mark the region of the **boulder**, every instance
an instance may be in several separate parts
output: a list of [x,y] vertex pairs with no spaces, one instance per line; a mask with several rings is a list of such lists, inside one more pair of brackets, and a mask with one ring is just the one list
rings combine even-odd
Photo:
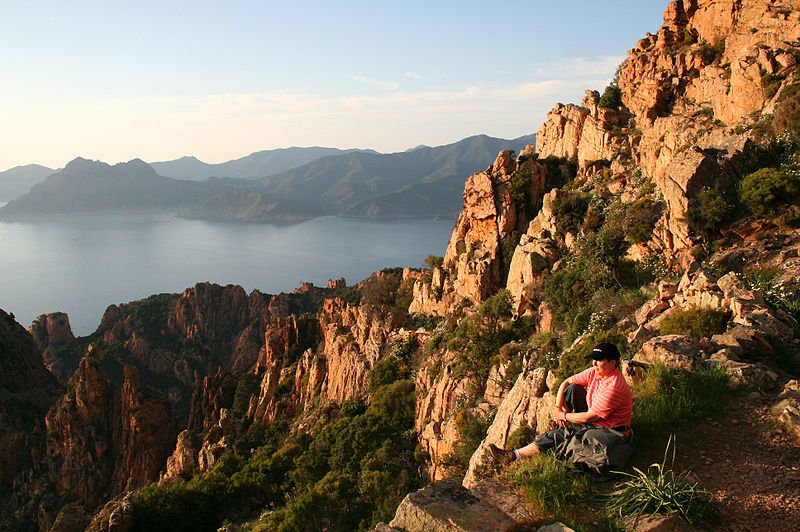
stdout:
[[635,518],[630,518],[626,520],[624,528],[631,532],[690,532],[696,529],[676,515],[667,515],[654,514],[639,516]]
[[654,299],[647,302],[638,309],[635,314],[636,324],[640,326],[648,322],[669,308],[669,303],[661,299]]
[[667,335],[656,337],[644,343],[641,348],[633,357],[633,361],[648,364],[662,364],[668,367],[691,371],[697,368],[702,360],[699,356],[699,345],[691,337],[680,335]]
[[759,358],[768,356],[772,353],[773,349],[771,344],[763,332],[755,328],[742,325],[737,325],[730,328],[724,333],[715,335],[711,337],[711,342],[716,345],[722,348],[727,348],[740,357],[747,359]]
[[776,384],[779,376],[775,371],[760,363],[750,363],[738,361],[733,359],[729,350],[723,349],[712,355],[708,361],[709,365],[721,368],[731,378],[731,382],[737,385],[753,389],[768,389],[773,388]]
[[785,386],[782,392],[778,397],[779,401],[772,409],[773,413],[777,416],[778,420],[800,441],[800,381],[796,380],[791,380]]
[[551,404],[543,399],[548,388],[546,384],[548,372],[545,368],[537,368],[524,371],[520,374],[511,390],[500,405],[484,439],[471,457],[467,472],[463,480],[463,485],[471,489],[479,483],[483,472],[489,468],[488,445],[493,444],[504,448],[510,434],[522,426],[528,426],[536,431],[544,404]]
[[388,526],[411,532],[451,532],[455,530],[466,531],[500,531],[513,530],[518,524],[517,520],[497,506],[494,501],[499,498],[505,499],[503,504],[508,505],[516,497],[516,503],[511,506],[521,505],[521,500],[511,492],[510,488],[498,483],[493,484],[490,490],[471,491],[452,481],[444,480],[432,484],[416,492],[407,495],[398,508],[394,518]]

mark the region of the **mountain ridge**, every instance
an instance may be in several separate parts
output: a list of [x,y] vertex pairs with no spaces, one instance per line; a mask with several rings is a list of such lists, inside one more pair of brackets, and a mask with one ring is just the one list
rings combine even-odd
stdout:
[[[15,219],[85,211],[173,209],[186,218],[216,221],[258,223],[295,223],[321,216],[338,215],[353,217],[417,217],[454,216],[458,212],[464,176],[485,167],[499,149],[521,149],[535,139],[532,135],[509,140],[477,135],[436,148],[420,147],[412,151],[383,154],[369,150],[343,150],[323,148],[293,148],[260,152],[216,167],[236,170],[242,176],[272,164],[261,155],[271,157],[299,152],[314,160],[293,169],[255,179],[231,177],[208,177],[201,181],[171,178],[157,172],[158,164],[149,164],[139,159],[113,165],[78,157],[21,196],[0,209],[0,219]],[[188,155],[178,160],[188,168],[206,165],[194,157]]]
[[0,173],[0,201],[9,201],[25,193],[34,185],[40,182],[48,176],[58,171],[39,164],[28,164],[8,169]]
[[[324,157],[284,173],[272,175],[259,180],[260,187],[248,184],[244,187],[249,191],[248,201],[237,209],[237,203],[242,197],[241,192],[225,191],[202,206],[190,209],[188,216],[194,218],[229,219],[248,222],[269,221],[275,219],[274,205],[310,205],[322,215],[339,215],[363,217],[454,216],[460,208],[464,177],[485,168],[498,151],[505,149],[519,151],[536,140],[532,134],[509,140],[493,138],[486,135],[475,135],[454,143],[433,148],[426,147],[404,152],[385,154],[356,152],[342,155]],[[257,195],[265,209],[252,209],[252,202]]]

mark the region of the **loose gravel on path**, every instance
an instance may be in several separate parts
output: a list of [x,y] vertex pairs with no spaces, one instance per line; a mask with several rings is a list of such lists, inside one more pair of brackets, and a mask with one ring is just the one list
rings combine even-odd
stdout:
[[721,417],[695,424],[678,436],[676,468],[691,470],[705,489],[711,492],[720,509],[721,521],[712,529],[730,531],[800,531],[800,443],[776,426],[770,414],[770,406],[773,400],[755,392],[732,400]]

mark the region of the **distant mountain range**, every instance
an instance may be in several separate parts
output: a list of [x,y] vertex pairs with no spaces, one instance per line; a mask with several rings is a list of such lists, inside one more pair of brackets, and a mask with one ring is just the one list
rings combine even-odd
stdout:
[[507,140],[477,135],[452,144],[433,148],[421,147],[405,152],[386,154],[359,152],[325,157],[294,169],[249,183],[235,190],[226,190],[203,204],[189,210],[186,215],[192,218],[254,222],[265,222],[292,218],[295,214],[301,217],[332,215],[377,218],[436,216],[455,216],[461,208],[464,183],[467,177],[491,164],[500,150],[511,149],[518,151],[535,141],[533,135]]
[[158,175],[150,165],[138,159],[116,165],[76,158],[62,170],[47,177],[44,181],[33,186],[29,192],[0,208],[0,217],[8,219],[64,213],[154,209],[173,209],[183,206],[189,206],[203,201],[221,190],[221,186],[213,183],[177,180]]
[[[436,216],[454,216],[461,208],[461,193],[467,176],[490,165],[499,151],[505,149],[520,150],[535,141],[533,135],[507,140],[477,135],[452,144],[433,148],[421,146],[405,152],[385,154],[364,150],[341,150],[330,148],[294,148],[258,152],[234,161],[210,165],[192,157],[150,164],[138,159],[114,165],[78,158],[58,172],[40,167],[40,179],[46,171],[52,175],[0,209],[0,218],[11,219],[44,216],[57,213],[160,209],[176,210],[183,216],[196,219],[265,223],[290,223],[327,215],[377,218]],[[24,166],[0,174],[20,175]]]
[[317,147],[291,147],[291,148],[267,150],[256,152],[242,158],[218,164],[209,164],[191,156],[184,157],[171,161],[150,163],[155,171],[162,176],[186,180],[201,180],[213,177],[222,178],[226,177],[231,178],[254,179],[286,171],[327,156],[340,155],[356,151],[362,151],[376,153],[371,150],[343,150],[335,148]]
[[0,173],[0,202],[9,201],[27,192],[35,184],[57,171],[37,164],[28,164],[30,165],[20,166],[1,172]]

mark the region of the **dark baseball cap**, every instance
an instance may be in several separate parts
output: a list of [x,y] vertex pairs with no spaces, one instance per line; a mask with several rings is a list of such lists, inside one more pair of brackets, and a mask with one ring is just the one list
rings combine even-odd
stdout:
[[603,342],[596,345],[588,356],[588,358],[595,360],[613,360],[620,361],[620,353],[615,344],[608,342]]

